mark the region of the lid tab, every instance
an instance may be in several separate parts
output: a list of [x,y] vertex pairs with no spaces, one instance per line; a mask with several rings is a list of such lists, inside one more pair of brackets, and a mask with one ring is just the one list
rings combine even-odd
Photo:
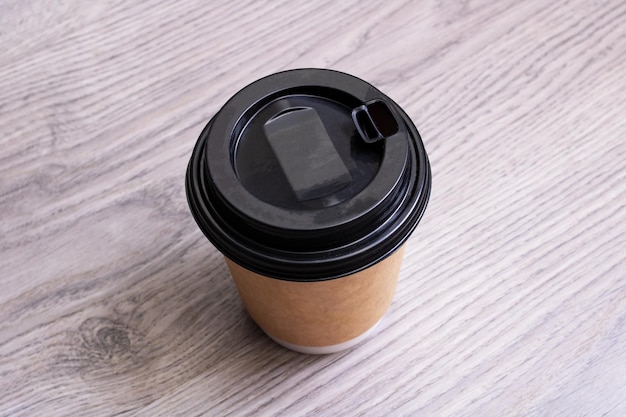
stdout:
[[285,110],[265,123],[263,127],[267,140],[298,200],[302,201],[320,198],[336,192],[350,183],[352,178],[342,159],[329,136],[316,110],[309,107],[296,107]]

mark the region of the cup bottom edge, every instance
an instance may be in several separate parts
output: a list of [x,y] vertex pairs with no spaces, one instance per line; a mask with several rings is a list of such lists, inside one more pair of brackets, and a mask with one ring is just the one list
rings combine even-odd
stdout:
[[332,345],[322,346],[307,346],[290,343],[275,337],[266,332],[267,336],[280,345],[286,348],[300,353],[320,355],[335,353],[351,348],[368,338],[376,329],[382,320],[382,318],[360,335],[341,343]]

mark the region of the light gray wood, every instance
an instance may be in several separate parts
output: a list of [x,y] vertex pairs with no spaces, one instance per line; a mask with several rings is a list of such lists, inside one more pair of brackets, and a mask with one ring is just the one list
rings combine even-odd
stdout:
[[[624,1],[298,2],[109,1],[103,2],[8,0],[0,6],[0,416],[125,415],[157,416],[230,415],[625,416],[626,408],[626,5]],[[204,238],[187,210],[183,176],[193,146],[203,126],[231,95],[253,80],[276,71],[299,67],[327,67],[349,72],[373,83],[403,106],[419,127],[432,163],[433,189],[428,211],[409,242],[395,300],[375,336],[349,352],[317,357],[289,352],[270,341],[247,317],[219,253]]]

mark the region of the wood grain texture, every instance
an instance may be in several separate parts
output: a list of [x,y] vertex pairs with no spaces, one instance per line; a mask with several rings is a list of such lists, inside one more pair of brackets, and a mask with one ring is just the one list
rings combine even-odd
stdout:
[[[505,1],[291,2],[113,1],[103,2],[9,0],[0,5],[0,416],[127,415],[150,416],[234,415],[625,416],[626,412],[626,5],[625,1]],[[188,211],[184,193],[184,173],[193,145],[205,123],[233,93],[253,80],[277,71],[296,67],[328,67],[348,72],[371,82],[403,106],[421,131],[433,168],[433,191],[426,215],[408,243],[396,297],[376,336],[351,351],[319,357],[296,354],[273,344],[247,317],[220,254],[202,236]]]

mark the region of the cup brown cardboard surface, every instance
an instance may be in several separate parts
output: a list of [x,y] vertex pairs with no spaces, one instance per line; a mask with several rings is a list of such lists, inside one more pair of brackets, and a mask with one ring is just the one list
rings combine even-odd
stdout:
[[359,336],[377,323],[388,309],[394,296],[404,249],[403,245],[399,250],[380,262],[362,271],[340,278],[314,282],[296,282],[271,278],[252,272],[225,258],[244,305],[252,318],[265,332],[277,339],[296,345],[318,347],[339,344]]

